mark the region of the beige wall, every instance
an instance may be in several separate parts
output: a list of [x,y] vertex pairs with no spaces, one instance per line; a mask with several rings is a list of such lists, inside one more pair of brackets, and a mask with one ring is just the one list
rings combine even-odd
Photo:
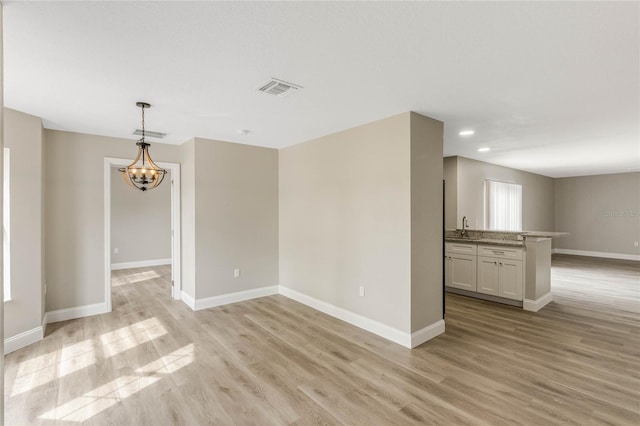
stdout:
[[[196,283],[195,296],[199,299],[263,287],[278,285],[278,151],[274,149],[195,138],[195,235]],[[240,277],[234,278],[235,268],[240,269]]]
[[443,165],[442,159],[443,147],[443,123],[411,112],[411,144],[411,272],[411,332],[415,332],[443,318],[443,270],[442,265],[443,253],[442,249],[443,231],[443,196],[442,187]]
[[[421,182],[428,196],[434,195],[434,209],[439,211],[433,219],[435,227],[441,227],[442,139],[439,149],[431,145],[431,134],[442,130],[429,119],[408,113],[399,115],[280,150],[280,285],[404,332],[412,332],[411,295],[412,269],[412,207],[416,216],[416,227],[429,218],[430,210],[418,193],[412,206],[412,181]],[[439,233],[429,226],[424,226],[415,239],[416,256],[433,253],[437,264],[433,281],[438,281],[437,271],[441,271],[441,239],[431,240],[423,249],[424,239]],[[435,169],[424,174],[417,172],[412,174],[412,145],[417,155],[434,156],[423,160],[430,165],[433,161]],[[416,316],[416,324],[441,314],[442,299],[425,304],[424,309],[430,312],[432,302],[437,304],[436,311]],[[425,140],[411,144],[412,133],[426,136]],[[433,173],[435,190],[422,180],[431,179]],[[365,297],[359,297],[359,286],[365,287]],[[429,294],[429,290],[419,293],[420,301]],[[434,285],[442,287],[441,280]],[[422,160],[416,158],[414,166]]]
[[[46,155],[45,160],[46,182],[46,222],[45,229],[47,298],[46,309],[50,311],[104,302],[105,285],[104,280],[104,157],[132,159],[136,153],[135,140],[130,140],[51,130],[45,130]],[[150,152],[155,161],[180,162],[180,146],[155,143],[151,145]]]
[[[3,17],[2,13],[3,7],[2,1],[0,1],[0,176],[3,176],[3,150],[4,128],[3,130],[4,114],[3,107],[4,103],[3,92],[3,53],[2,49],[3,29]],[[0,303],[0,354],[4,354],[4,303]],[[0,425],[4,424],[4,373],[0,378]],[[2,245],[0,245],[0,284],[3,282],[2,264],[3,259],[2,252]],[[0,371],[4,371],[4,357],[0,355]],[[3,300],[3,286],[0,285],[0,300]],[[2,198],[2,185],[0,185],[0,201]],[[0,218],[2,211],[2,203],[0,203]]]
[[556,230],[569,232],[571,235],[554,240],[554,248],[564,249],[633,255],[640,255],[640,249],[634,246],[634,242],[640,242],[640,172],[577,177],[555,179],[555,210]]
[[4,108],[4,146],[10,148],[10,203],[11,291],[12,301],[5,303],[5,337],[11,337],[40,326],[42,322],[43,276],[44,260],[42,255],[43,233],[42,222],[43,218],[42,191],[42,121],[37,117]]
[[180,146],[181,164],[181,245],[182,267],[182,291],[194,299],[196,295],[196,239],[195,216],[195,140],[193,139]]
[[[111,264],[167,259],[171,259],[171,172],[167,174],[162,184],[152,190],[144,192],[131,187],[124,182],[121,172],[114,166],[111,177]],[[114,253],[114,248],[118,248],[118,253]]]
[[454,229],[459,227],[457,220],[457,187],[458,183],[457,174],[457,165],[458,157],[445,157],[443,160],[443,174],[445,182],[445,225],[446,229]]
[[[551,231],[556,229],[554,219],[554,184],[552,178],[462,157],[457,157],[457,209],[447,203],[446,209],[448,212],[453,209],[457,210],[455,228],[460,228],[463,216],[466,216],[471,229],[484,229],[484,180],[492,180],[520,184],[523,188],[523,231]],[[450,168],[455,163],[449,160],[445,164],[445,176],[450,173]],[[450,226],[451,216],[447,214],[449,219],[446,226]]]

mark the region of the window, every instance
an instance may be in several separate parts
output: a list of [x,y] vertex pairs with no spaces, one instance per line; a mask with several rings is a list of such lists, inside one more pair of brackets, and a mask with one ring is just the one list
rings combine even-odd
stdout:
[[9,148],[4,148],[3,152],[4,156],[3,161],[3,279],[4,301],[7,301],[11,300],[10,247],[10,152]]
[[522,185],[488,180],[485,182],[486,204],[485,214],[486,222],[486,227],[488,230],[511,231],[522,231]]

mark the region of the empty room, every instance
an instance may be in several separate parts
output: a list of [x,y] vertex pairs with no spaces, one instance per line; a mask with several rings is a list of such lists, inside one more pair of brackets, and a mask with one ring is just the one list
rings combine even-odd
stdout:
[[640,2],[271,1],[94,1],[0,1],[0,165],[3,230],[0,320],[3,374],[0,425],[533,425],[640,425]]

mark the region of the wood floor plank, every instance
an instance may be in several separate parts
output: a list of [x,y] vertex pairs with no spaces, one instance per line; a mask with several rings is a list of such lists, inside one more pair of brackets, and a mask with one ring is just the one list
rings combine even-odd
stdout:
[[552,266],[552,302],[538,313],[526,312],[518,308],[451,294],[446,295],[446,333],[412,350],[400,346],[279,295],[193,312],[183,303],[170,298],[171,267],[167,266],[112,271],[112,313],[48,325],[46,339],[5,356],[5,421],[7,425],[196,425],[401,425],[410,424],[535,425],[640,425],[640,262],[554,255]]

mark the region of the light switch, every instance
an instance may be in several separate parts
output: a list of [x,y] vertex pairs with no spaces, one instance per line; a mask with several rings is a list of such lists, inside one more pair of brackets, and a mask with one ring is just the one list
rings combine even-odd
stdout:
[[114,248],[113,251],[114,254],[118,254],[119,253],[119,249],[118,248]]
[[234,278],[236,278],[240,277],[240,269],[238,268],[239,269],[234,269]]
[[360,286],[359,289],[359,295],[360,297],[364,297],[365,295],[365,288],[362,286]]

